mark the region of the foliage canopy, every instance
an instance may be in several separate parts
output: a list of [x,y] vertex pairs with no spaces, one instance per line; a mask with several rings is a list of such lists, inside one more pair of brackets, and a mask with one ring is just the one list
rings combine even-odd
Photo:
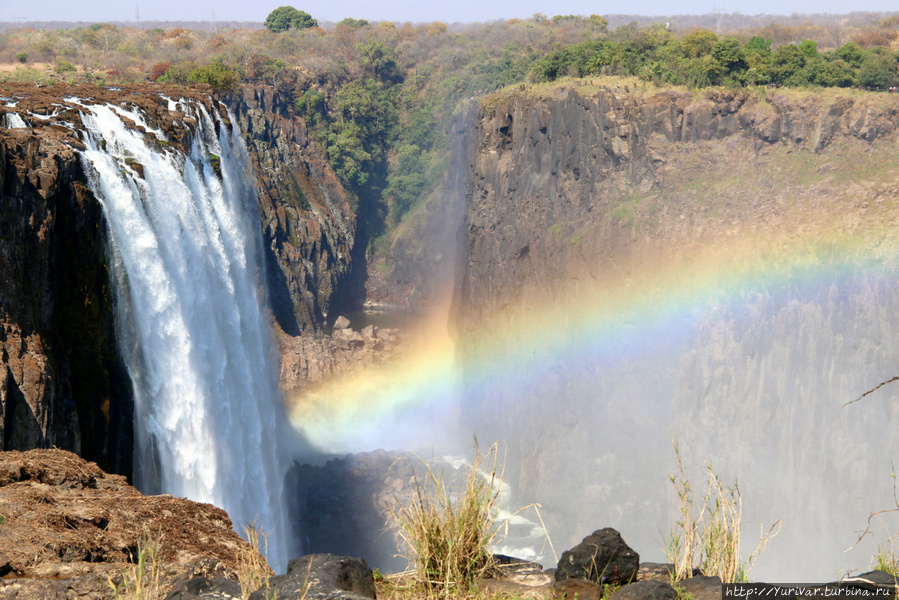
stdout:
[[292,29],[303,29],[318,26],[317,21],[310,15],[291,6],[282,6],[273,10],[266,18],[264,24],[267,29],[275,33],[280,33]]

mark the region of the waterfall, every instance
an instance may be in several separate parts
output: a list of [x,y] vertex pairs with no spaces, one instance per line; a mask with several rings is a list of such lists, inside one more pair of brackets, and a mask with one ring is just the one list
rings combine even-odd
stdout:
[[[228,512],[238,532],[251,522],[268,535],[268,559],[275,571],[284,572],[287,556],[282,489],[285,468],[274,433],[283,420],[268,320],[262,309],[262,253],[254,181],[239,130],[198,103],[183,101],[169,104],[196,122],[187,155],[177,150],[138,111],[68,100],[81,105],[87,147],[82,156],[90,187],[103,206],[109,230],[111,276],[116,295],[119,344],[131,377],[135,400],[135,485],[145,493],[167,493],[217,505]],[[144,134],[126,125],[124,117],[151,133]]]

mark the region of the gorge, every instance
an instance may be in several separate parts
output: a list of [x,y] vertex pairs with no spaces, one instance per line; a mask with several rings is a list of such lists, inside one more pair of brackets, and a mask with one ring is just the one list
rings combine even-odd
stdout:
[[[890,96],[873,94],[627,90],[583,82],[509,89],[479,101],[456,126],[454,158],[443,187],[393,245],[394,296],[410,295],[438,267],[453,280],[451,319],[453,342],[383,370],[391,381],[339,376],[340,389],[291,394],[289,412],[300,429],[320,417],[321,439],[294,437],[280,413],[266,320],[258,302],[265,279],[276,335],[312,335],[335,317],[334,298],[345,294],[356,224],[346,193],[306,136],[303,122],[271,91],[249,87],[218,104],[202,93],[174,89],[3,91],[6,116],[0,228],[1,315],[0,402],[4,449],[59,445],[121,472],[132,473],[132,438],[137,483],[148,467],[147,439],[129,423],[153,422],[159,468],[176,464],[161,426],[184,411],[177,431],[224,422],[226,402],[234,405],[233,429],[196,433],[211,465],[234,478],[229,484],[200,471],[185,484],[159,476],[161,492],[192,495],[228,509],[236,523],[260,520],[268,531],[289,530],[275,506],[289,459],[316,460],[370,448],[371,440],[354,437],[361,420],[388,442],[413,427],[422,448],[451,428],[453,434],[426,452],[457,452],[474,433],[481,441],[506,440],[506,474],[518,505],[539,502],[555,546],[565,548],[599,526],[615,526],[650,559],[673,518],[669,475],[675,468],[672,440],[677,440],[695,483],[708,460],[726,482],[738,480],[743,494],[745,538],[751,540],[760,521],[783,520],[783,529],[757,567],[759,577],[830,579],[841,569],[867,567],[871,543],[843,556],[872,511],[890,507],[895,391],[889,385],[861,404],[842,406],[895,374],[899,290],[896,283],[897,109]],[[149,239],[99,211],[120,194],[111,185],[128,186],[133,211],[155,213],[154,238],[143,245],[160,256],[156,267],[128,266],[128,243]],[[138,304],[110,288],[114,280],[144,300],[177,307],[177,327],[140,316]],[[170,214],[184,186],[219,212],[217,218]],[[201,349],[201,359],[180,359],[171,340]],[[300,550],[297,541],[283,540],[277,564]],[[164,287],[139,280],[160,271],[173,273]],[[189,414],[188,399],[213,409],[203,418]],[[173,404],[149,409],[142,389]],[[211,439],[233,447],[232,459],[213,449]],[[230,347],[232,339],[250,336],[250,349]],[[127,304],[133,322],[112,315]],[[448,244],[428,247],[438,229]],[[350,418],[330,414],[344,401]],[[163,331],[174,338],[136,342]],[[192,225],[213,234],[203,243]],[[199,370],[176,378],[189,365]]]

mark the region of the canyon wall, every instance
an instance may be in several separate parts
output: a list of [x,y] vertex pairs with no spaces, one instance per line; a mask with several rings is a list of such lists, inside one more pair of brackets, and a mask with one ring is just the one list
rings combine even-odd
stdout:
[[872,548],[843,556],[871,512],[891,505],[889,458],[898,448],[872,442],[888,438],[897,424],[891,408],[899,393],[886,387],[870,404],[840,407],[896,373],[899,290],[895,284],[899,190],[896,103],[891,95],[833,91],[683,92],[601,87],[586,81],[573,85],[516,88],[481,100],[476,118],[477,146],[466,164],[469,202],[465,218],[464,276],[457,288],[455,306],[463,420],[483,440],[502,440],[509,446],[506,474],[516,493],[516,506],[538,501],[556,547],[567,547],[598,527],[615,526],[646,559],[662,561],[664,538],[677,519],[675,494],[667,476],[677,471],[672,441],[677,441],[698,497],[705,490],[703,466],[709,461],[729,484],[738,480],[743,493],[746,546],[754,547],[760,521],[784,520],[783,530],[759,565],[759,576],[787,580],[833,576],[837,568],[866,567]]
[[[131,475],[132,429],[132,388],[121,362],[115,341],[105,228],[101,207],[87,187],[77,149],[83,148],[77,107],[64,98],[140,108],[150,122],[133,126],[147,134],[147,126],[163,132],[171,144],[187,148],[195,122],[172,107],[169,100],[188,94],[211,111],[226,111],[202,90],[137,85],[127,90],[72,86],[38,89],[33,86],[7,84],[0,109],[2,164],[0,175],[0,427],[3,450],[54,446],[72,450],[112,471]],[[277,324],[289,334],[321,331],[333,293],[348,268],[356,223],[345,192],[309,137],[302,121],[293,118],[287,105],[267,89],[249,87],[225,101],[244,133],[257,182],[271,305]]]

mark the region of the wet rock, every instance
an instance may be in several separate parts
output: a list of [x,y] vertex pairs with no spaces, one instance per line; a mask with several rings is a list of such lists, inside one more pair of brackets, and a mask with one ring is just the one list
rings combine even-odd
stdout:
[[654,580],[646,580],[626,585],[608,596],[608,600],[677,600],[677,592],[670,584]]
[[715,576],[695,576],[676,583],[676,588],[684,594],[692,596],[696,600],[719,600],[722,596],[722,583],[719,577]]
[[602,584],[623,585],[635,580],[639,567],[639,555],[625,543],[619,532],[611,528],[605,528],[594,532],[578,545],[562,554],[555,572],[555,577],[558,582],[567,579],[585,579]]
[[209,579],[205,577],[197,577],[184,582],[177,583],[165,597],[165,600],[240,600],[242,596],[240,583],[235,581],[216,579]]
[[[363,559],[329,554],[312,554],[290,561],[286,575],[273,577],[269,582],[269,588],[273,590],[279,600],[315,600],[319,599],[338,600],[375,600],[376,596],[372,571]],[[250,600],[266,600],[267,590],[258,590],[250,595]]]

